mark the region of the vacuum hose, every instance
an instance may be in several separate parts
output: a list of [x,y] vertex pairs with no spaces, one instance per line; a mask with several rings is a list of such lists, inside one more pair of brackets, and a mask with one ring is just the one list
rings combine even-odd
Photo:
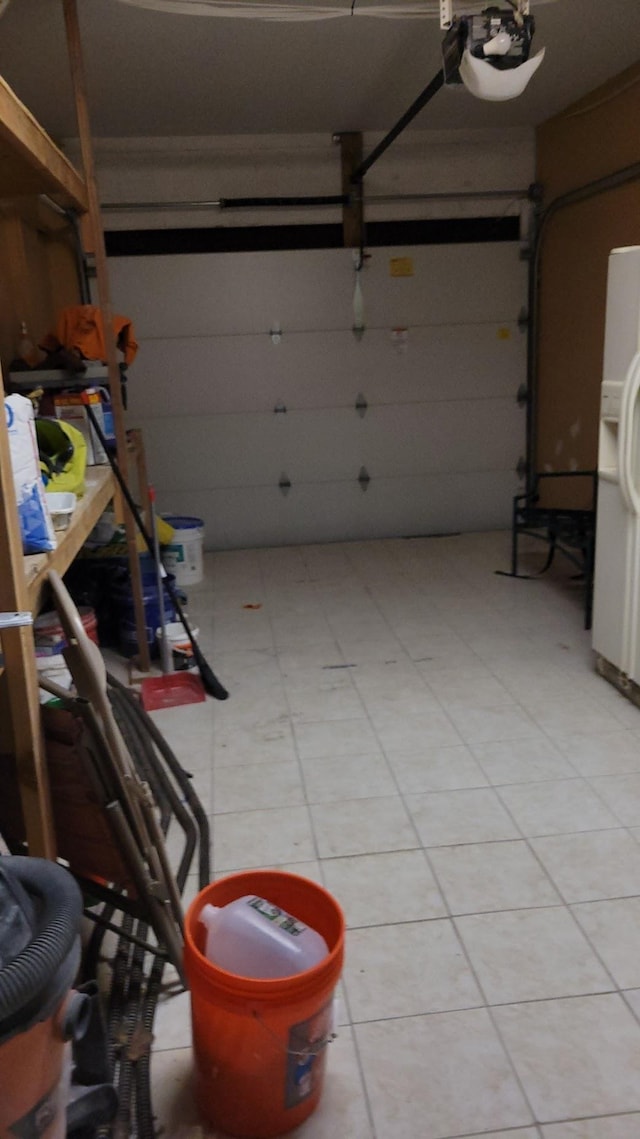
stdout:
[[47,1000],[52,981],[68,960],[69,984],[73,981],[79,958],[78,934],[82,910],[82,896],[74,880],[68,872],[53,862],[38,858],[14,856],[0,858],[0,877],[15,878],[35,903],[35,930],[33,939],[16,957],[0,970],[0,1035],[11,1033],[30,1020],[39,1019]]

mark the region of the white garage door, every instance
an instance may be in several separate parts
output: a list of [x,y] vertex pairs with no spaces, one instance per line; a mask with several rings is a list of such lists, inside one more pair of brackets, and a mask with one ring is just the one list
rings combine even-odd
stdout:
[[[353,256],[349,250],[167,255],[110,258],[114,308],[132,317],[141,348],[129,377],[129,423],[143,427],[150,471],[162,510],[203,517],[208,549],[478,530],[509,526],[512,495],[518,490],[515,468],[524,448],[525,417],[515,398],[525,378],[526,344],[516,322],[526,297],[526,271],[516,243],[376,248],[362,275],[367,330],[360,342],[352,335]],[[391,260],[409,257],[412,276],[392,276]],[[280,343],[274,343],[268,331],[277,324],[283,329]]]

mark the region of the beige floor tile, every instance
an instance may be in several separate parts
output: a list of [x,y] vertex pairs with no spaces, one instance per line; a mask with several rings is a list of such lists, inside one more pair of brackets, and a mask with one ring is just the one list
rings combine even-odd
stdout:
[[636,774],[620,774],[597,777],[590,780],[592,786],[596,792],[605,802],[623,826],[640,826],[640,773]]
[[633,837],[622,830],[612,830],[532,839],[531,844],[566,902],[571,903],[637,895],[640,878],[640,847]]
[[175,992],[170,989],[162,992],[156,1008],[153,1030],[154,1038],[154,1051],[190,1048],[192,1041],[191,1014],[190,996],[189,992]]
[[477,660],[475,665],[470,667],[465,665],[455,668],[444,666],[432,670],[426,677],[429,687],[444,706],[457,704],[475,707],[483,707],[505,703],[514,703],[513,698],[501,682],[495,678],[487,667]]
[[487,1011],[473,1010],[391,1020],[360,1025],[355,1029],[377,1135],[385,1139],[436,1139],[528,1125],[533,1121]]
[[325,757],[330,758],[345,756],[379,753],[380,749],[375,735],[368,720],[364,717],[345,720],[312,722],[296,724],[294,730],[298,752],[302,761]]
[[514,1130],[495,1132],[483,1132],[480,1137],[477,1132],[473,1135],[459,1137],[459,1139],[539,1139],[539,1134],[536,1128],[519,1128]]
[[445,906],[423,852],[419,849],[324,860],[322,865],[325,883],[341,904],[349,927],[373,926],[441,917],[446,915]]
[[307,807],[290,807],[289,808],[238,812],[213,817],[213,866],[216,871],[309,860],[316,857]]
[[456,925],[489,1005],[610,991],[613,987],[612,982],[569,913],[563,906],[545,909],[527,909],[498,913],[473,915],[457,918]]
[[520,838],[519,832],[497,797],[496,792],[490,788],[480,788],[406,796],[405,800],[425,847],[432,847]]
[[291,727],[286,715],[269,718],[256,726],[246,726],[226,727],[223,723],[216,727],[214,735],[213,754],[215,767],[262,763],[295,762],[296,755]]
[[540,733],[540,737],[510,741],[494,741],[487,743],[472,743],[471,750],[487,777],[489,782],[494,785],[536,782],[542,780],[568,778],[575,776],[576,772],[568,761],[560,753],[556,746]]
[[306,669],[294,672],[283,681],[293,723],[315,722],[327,720],[347,720],[362,716],[363,708],[360,697],[352,682],[349,669],[334,668]]
[[336,759],[314,759],[302,761],[303,772],[307,801],[313,803],[334,802],[349,799],[389,796],[397,793],[396,785],[387,761],[381,754],[346,756]]
[[347,937],[345,985],[353,1023],[479,1006],[484,1004],[451,921],[446,920],[388,925],[350,931]]
[[409,817],[398,795],[392,797],[349,800],[341,802],[311,805],[310,809],[320,858],[339,857],[349,855],[416,848],[418,842]]
[[609,994],[504,1006],[493,1010],[497,1025],[539,1121],[546,1122],[605,1114],[640,1111],[640,1086],[637,1075],[640,1064],[640,1027],[619,995]]
[[613,715],[597,704],[593,699],[586,697],[578,697],[570,700],[565,699],[547,700],[527,705],[530,714],[538,725],[554,739],[581,733],[591,733],[598,734],[615,731],[620,728],[620,724]]
[[535,836],[561,834],[615,828],[619,825],[615,816],[600,800],[585,780],[573,779],[503,786],[499,790],[499,796],[525,836]]
[[[363,1018],[331,1045],[325,1093],[317,1113],[295,1133],[296,1139],[374,1139],[359,1066],[363,1066],[379,1139],[639,1139],[640,971],[640,886],[640,714],[594,676],[589,634],[583,630],[581,600],[567,591],[565,572],[528,584],[494,576],[494,569],[509,562],[509,534],[478,534],[439,539],[395,540],[206,555],[207,581],[190,591],[190,611],[232,699],[164,711],[157,719],[211,813],[219,875],[269,865],[321,880],[344,906],[349,929],[339,1025]],[[154,1104],[168,1139],[210,1139],[197,1123],[190,1086],[189,997],[185,993],[162,1000],[156,1018],[153,1063]],[[535,1124],[487,1011],[458,1004],[482,998],[445,908],[456,914],[456,926],[498,1016],[543,1126]],[[396,786],[409,801],[424,841],[451,844],[423,849]],[[600,984],[610,985],[607,968],[625,988],[622,996],[592,994]],[[545,866],[571,903],[585,936],[568,914]],[[187,904],[198,890],[195,871],[184,890]],[[303,804],[299,758],[303,765],[310,811]],[[171,856],[179,856],[180,836],[169,834]],[[524,842],[503,801],[532,840]],[[244,612],[242,604],[258,600],[263,609]]]
[[386,752],[407,753],[414,754],[424,748],[453,746],[461,744],[461,738],[447,715],[438,707],[426,712],[420,705],[415,705],[411,712],[390,710],[386,711],[380,710],[379,701],[377,697],[373,701],[365,699],[377,737]]
[[470,746],[483,742],[511,740],[539,736],[539,729],[523,709],[507,704],[494,707],[457,707],[449,709],[449,715],[461,737]]
[[558,739],[556,745],[581,775],[588,777],[630,773],[640,771],[640,743],[633,732],[619,730],[609,733],[592,735],[579,733]]
[[617,900],[594,902],[572,906],[573,912],[588,938],[610,972],[619,987],[625,989],[640,987],[640,898],[626,898]]
[[195,1104],[193,1089],[193,1061],[191,1048],[183,1048],[176,1050],[153,1050],[151,1061],[151,1076],[153,1091],[153,1108],[158,1129],[162,1128],[164,1134],[174,1139],[192,1139],[194,1132],[198,1139],[202,1139],[196,1129],[202,1125]]
[[399,754],[387,750],[387,756],[403,794],[410,794],[486,786],[488,781],[468,749],[463,746],[438,748],[426,748],[413,755]]
[[304,792],[297,763],[291,761],[284,763],[251,764],[217,768],[213,782],[213,790],[214,814],[251,810],[273,807],[289,807],[303,804],[305,800]]
[[454,914],[476,913],[553,905],[560,904],[560,898],[537,860],[524,841],[467,845],[429,850],[429,858],[447,903]]
[[640,1133],[640,1115],[635,1114],[578,1121],[567,1123],[550,1124],[542,1128],[542,1139],[636,1139]]

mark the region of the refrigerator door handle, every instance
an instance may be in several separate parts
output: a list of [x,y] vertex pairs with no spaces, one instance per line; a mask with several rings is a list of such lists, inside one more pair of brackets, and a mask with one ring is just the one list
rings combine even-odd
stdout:
[[[640,390],[640,352],[633,357],[623,386],[622,403],[619,425],[619,475],[620,489],[627,508],[633,514],[640,517],[640,497],[633,478],[634,440],[634,410]],[[640,455],[636,457],[640,465]]]

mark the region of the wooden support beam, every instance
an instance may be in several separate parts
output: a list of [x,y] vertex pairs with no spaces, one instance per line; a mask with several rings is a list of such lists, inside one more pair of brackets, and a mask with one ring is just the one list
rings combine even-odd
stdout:
[[85,189],[77,172],[65,156],[58,149],[31,113],[20,101],[5,81],[0,78],[0,197],[36,194],[46,192],[62,204],[84,210],[86,206]]
[[[117,460],[124,479],[128,483],[128,459],[125,421],[111,301],[104,239],[96,177],[93,147],[88,108],[87,91],[76,0],[62,0],[66,30],[88,204],[89,219],[93,238],[99,304],[102,309],[110,391],[117,445]],[[150,662],[143,602],[141,574],[136,539],[136,526],[131,512],[126,509],[124,518],[135,611],[137,641],[139,648],[139,660],[142,671],[148,671]]]
[[342,132],[337,137],[341,150],[341,160],[342,194],[353,196],[352,204],[343,207],[343,243],[346,248],[362,248],[364,240],[363,186],[362,181],[354,185],[351,180],[354,171],[361,165],[363,158],[363,140],[361,132]]
[[[32,627],[24,626],[5,630],[0,634],[5,663],[4,680],[7,686],[11,720],[12,750],[14,755],[30,855],[54,859],[56,855],[48,777],[45,758],[38,694],[38,684]],[[21,612],[30,609],[26,581],[6,422],[3,406],[0,418],[0,556],[0,612]]]

